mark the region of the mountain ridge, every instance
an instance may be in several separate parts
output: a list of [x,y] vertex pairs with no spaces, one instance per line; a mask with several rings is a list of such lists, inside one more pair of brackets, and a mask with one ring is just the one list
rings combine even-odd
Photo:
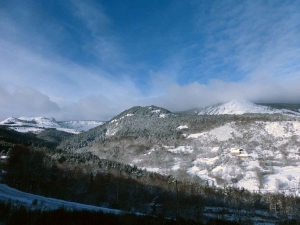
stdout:
[[[299,163],[298,146],[300,142],[300,117],[294,115],[274,113],[219,114],[215,115],[201,114],[203,115],[174,113],[159,107],[147,106],[145,107],[134,107],[123,112],[104,124],[88,131],[71,137],[62,141],[58,147],[59,150],[80,153],[90,152],[100,158],[133,165],[150,171],[182,178],[193,179],[195,177],[210,181],[216,186],[229,185],[254,190],[264,189],[270,191],[277,190],[279,186],[291,187],[296,181],[296,177],[300,176]],[[244,149],[246,158],[242,158],[230,154],[230,148]],[[288,180],[288,174],[291,169],[295,170]]]
[[86,131],[90,129],[100,125],[104,123],[105,122],[99,121],[89,121],[85,120],[77,121],[72,120],[70,121],[57,121],[53,118],[39,117],[17,117],[19,118],[12,117],[8,117],[8,118],[0,122],[0,125],[6,126],[16,131],[21,132],[28,132],[39,133],[44,130],[53,128],[62,131],[69,133],[77,134],[83,131]]
[[258,113],[262,114],[264,113],[269,114],[273,114],[277,113],[281,114],[290,115],[300,116],[300,105],[298,105],[298,111],[296,110],[297,104],[292,105],[294,106],[293,110],[285,108],[283,107],[288,105],[286,104],[279,104],[278,103],[276,108],[275,106],[276,104],[261,104],[263,103],[257,104],[243,100],[233,100],[223,103],[216,104],[200,108],[196,108],[182,112],[183,113],[191,114],[206,115],[204,114],[211,115],[216,115],[225,114],[238,115],[250,113]]

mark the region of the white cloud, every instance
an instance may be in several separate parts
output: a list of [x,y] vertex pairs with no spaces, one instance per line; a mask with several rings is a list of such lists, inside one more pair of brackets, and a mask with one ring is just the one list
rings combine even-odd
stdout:
[[1,119],[11,116],[16,116],[14,117],[23,116],[30,116],[34,115],[39,116],[50,116],[55,115],[60,113],[60,107],[55,102],[51,101],[49,97],[44,94],[33,89],[29,87],[18,87],[12,94],[4,88],[0,86],[0,103],[1,107],[0,111]]
[[299,103],[300,97],[300,91],[299,87],[300,79],[296,79],[278,82],[277,80],[269,76],[260,75],[247,80],[232,82],[227,82],[220,80],[211,80],[207,85],[200,84],[196,82],[182,86],[175,84],[171,84],[166,87],[164,94],[151,100],[151,104],[155,104],[166,108],[173,111],[181,111],[197,107],[201,107],[213,104],[229,101],[233,99],[241,99],[259,103]]

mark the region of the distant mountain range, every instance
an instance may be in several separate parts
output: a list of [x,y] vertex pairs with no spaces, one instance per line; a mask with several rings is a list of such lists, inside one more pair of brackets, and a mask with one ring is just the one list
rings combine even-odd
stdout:
[[83,131],[86,131],[90,129],[103,124],[105,122],[99,121],[57,121],[53,118],[37,117],[20,117],[18,118],[10,117],[0,122],[0,125],[8,126],[12,129],[19,132],[28,132],[39,133],[44,130],[47,129],[53,128],[65,132],[77,134]]
[[229,114],[234,115],[232,114],[238,115],[250,113],[261,113],[272,114],[276,113],[288,115],[293,115],[300,116],[300,104],[257,104],[246,101],[241,101],[233,100],[225,103],[217,104],[205,107],[192,109],[187,111],[182,112],[185,113],[189,114],[208,115],[216,115]]
[[[241,101],[233,100],[228,102],[200,108],[197,108],[181,112],[180,114],[209,115],[222,115],[226,114],[231,115],[239,115],[252,113],[259,114],[278,114],[300,116],[300,104],[257,104],[246,101]],[[28,132],[39,133],[44,130],[51,128],[70,133],[77,134],[104,124],[104,121],[87,120],[57,121],[53,118],[39,117],[18,117],[20,118],[10,117],[0,122],[0,125],[7,126],[16,131],[21,132]],[[172,115],[176,115],[178,113],[172,113],[166,109],[150,106],[148,110],[152,116],[155,115],[161,118]],[[118,116],[111,120],[111,123],[120,119],[134,115],[133,113],[128,113],[120,117]],[[131,109],[141,109],[141,107],[134,107]],[[149,112],[144,111],[145,115]]]

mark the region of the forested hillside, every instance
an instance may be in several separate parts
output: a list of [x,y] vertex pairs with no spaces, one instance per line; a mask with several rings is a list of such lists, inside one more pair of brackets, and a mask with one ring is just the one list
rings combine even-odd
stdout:
[[[173,113],[161,108],[150,106],[148,107],[137,107],[127,110],[103,125],[81,134],[72,137],[61,142],[58,149],[64,152],[84,153],[88,152],[101,158],[137,166],[146,170],[191,181],[201,179],[219,187],[226,185],[245,188],[249,190],[262,190],[274,192],[279,189],[294,190],[298,187],[297,178],[300,172],[297,168],[298,164],[298,149],[300,130],[300,117],[280,114],[254,114],[232,115],[192,115]],[[242,148],[247,155],[246,159],[230,155],[230,148]],[[288,173],[293,167],[294,171],[292,175]]]

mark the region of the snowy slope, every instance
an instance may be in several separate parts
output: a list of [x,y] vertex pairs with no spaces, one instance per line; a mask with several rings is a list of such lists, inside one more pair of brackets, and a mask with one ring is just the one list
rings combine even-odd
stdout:
[[[120,215],[129,214],[134,214],[138,216],[145,216],[145,214],[137,212],[128,212],[120,210],[107,208],[66,201],[58,199],[50,198],[32,194],[20,191],[16,189],[10,187],[5,184],[0,184],[0,201],[8,201],[17,205],[22,205],[29,208],[31,210],[56,210],[62,207],[68,210],[79,210],[77,211],[86,210],[91,211],[102,212],[108,214]],[[204,207],[203,211],[203,215],[207,218],[216,218],[221,212],[224,220],[233,221],[236,219],[236,212],[234,209],[218,207]],[[257,210],[251,212],[251,216],[255,224],[275,224],[276,217],[271,217],[270,212]],[[244,211],[240,219],[249,219],[248,212]]]
[[[240,121],[230,122],[206,131],[195,133],[186,126],[182,131],[185,139],[180,142],[177,140],[176,145],[164,144],[166,145],[156,144],[150,149],[140,154],[135,155],[133,160],[127,162],[150,171],[168,175],[170,174],[181,179],[185,176],[198,177],[208,182],[209,184],[221,187],[225,185],[238,187],[242,187],[251,191],[274,192],[284,192],[287,194],[295,194],[300,196],[300,150],[299,146],[300,140],[300,122],[296,116],[295,121]],[[242,148],[249,158],[242,158],[230,154],[230,148]]]
[[20,117],[18,118],[10,117],[0,122],[0,126],[1,125],[9,126],[10,128],[15,130],[19,132],[31,132],[38,133],[47,128],[55,128],[55,129],[71,133],[79,133],[83,131],[86,131],[90,129],[103,124],[105,122],[99,121],[57,121],[53,118],[37,117]]
[[300,112],[296,112],[291,110],[285,109],[276,109],[269,106],[258,105],[247,101],[241,101],[233,100],[223,104],[219,104],[206,107],[194,110],[195,113],[199,115],[209,114],[210,115],[231,114],[235,114],[256,113],[263,113],[272,114],[276,113],[294,115],[300,116]]
[[[31,208],[35,207],[39,209],[48,210],[55,210],[61,208],[59,207],[63,207],[70,210],[87,210],[100,211],[106,213],[119,214],[126,213],[126,212],[119,210],[111,209],[89,205],[66,201],[52,198],[49,198],[24,192],[15,189],[8,186],[4,184],[0,184],[0,200],[5,201],[18,201],[18,202],[30,207]],[[32,203],[33,201],[37,201],[37,205],[35,206],[34,207]]]

